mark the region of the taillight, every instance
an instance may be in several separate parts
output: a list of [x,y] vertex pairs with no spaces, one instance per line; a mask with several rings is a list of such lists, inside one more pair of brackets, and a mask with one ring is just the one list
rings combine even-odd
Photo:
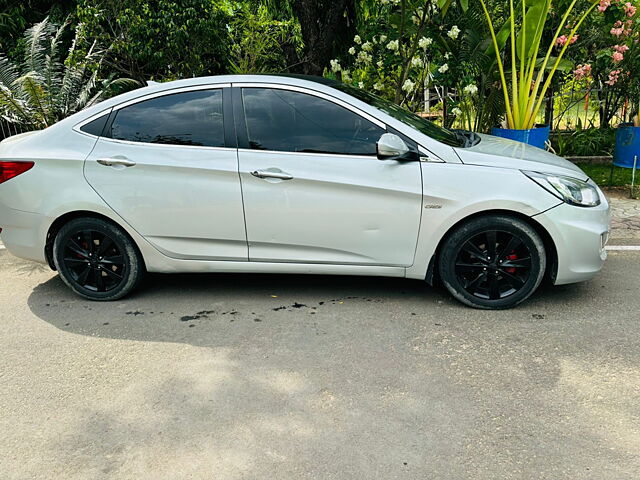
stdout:
[[34,162],[30,161],[12,161],[0,160],[0,184],[29,170],[34,166]]

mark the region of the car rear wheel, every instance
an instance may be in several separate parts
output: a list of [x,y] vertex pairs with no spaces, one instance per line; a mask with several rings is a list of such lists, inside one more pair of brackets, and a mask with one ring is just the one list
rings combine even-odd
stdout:
[[517,218],[506,216],[488,216],[474,218],[455,229],[445,240],[439,258],[438,265],[441,279],[451,294],[462,303],[476,308],[487,309],[503,309],[513,307],[528,298],[539,286],[543,278],[546,266],[546,255],[543,242],[538,233],[527,223]]
[[78,218],[71,221],[62,227],[56,236],[53,249],[54,263],[63,281],[74,291],[83,297],[93,300],[104,301],[119,299],[131,292],[139,283],[144,273],[144,266],[142,258],[133,242],[120,228],[105,220],[94,218]]

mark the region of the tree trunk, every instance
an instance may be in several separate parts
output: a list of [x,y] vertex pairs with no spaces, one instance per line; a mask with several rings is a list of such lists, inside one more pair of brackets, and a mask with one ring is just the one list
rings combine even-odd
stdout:
[[294,0],[292,4],[293,10],[300,23],[304,44],[303,57],[299,65],[292,68],[293,71],[311,75],[322,75],[324,68],[328,66],[329,61],[345,51],[347,47],[353,43],[353,37],[355,33],[355,0]]

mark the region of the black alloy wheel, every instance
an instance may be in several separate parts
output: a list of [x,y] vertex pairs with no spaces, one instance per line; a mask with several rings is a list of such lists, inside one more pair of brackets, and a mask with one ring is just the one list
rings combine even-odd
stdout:
[[60,229],[54,241],[54,262],[62,279],[70,288],[83,297],[93,300],[115,300],[123,297],[136,287],[144,274],[144,263],[137,248],[129,236],[119,227],[105,220],[96,218],[78,218],[71,221]]
[[482,299],[495,300],[503,299],[517,292],[526,285],[531,273],[531,253],[525,243],[516,236],[509,232],[493,230],[487,230],[469,239],[458,252],[455,265],[456,274],[460,283],[469,294]]
[[513,307],[527,298],[535,291],[541,282],[546,268],[546,254],[544,244],[538,232],[528,223],[518,218],[500,215],[475,217],[454,229],[445,239],[439,256],[438,267],[441,279],[452,295],[461,302],[476,308],[491,309],[501,309]]
[[110,291],[122,284],[126,275],[126,264],[122,253],[123,247],[118,245],[114,239],[99,231],[86,229],[68,237],[65,243],[63,261],[75,282],[81,287],[88,290],[102,293]]

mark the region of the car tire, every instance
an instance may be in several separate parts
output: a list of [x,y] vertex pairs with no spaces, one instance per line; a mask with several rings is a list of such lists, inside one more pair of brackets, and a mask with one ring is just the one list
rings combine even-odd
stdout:
[[97,218],[78,218],[70,221],[61,228],[55,238],[53,248],[53,260],[60,277],[74,292],[87,299],[98,301],[108,301],[120,299],[128,294],[138,286],[145,272],[143,260],[135,244],[123,230],[111,222]]
[[445,237],[438,259],[438,267],[441,280],[450,293],[463,304],[480,309],[505,309],[513,307],[524,301],[535,292],[543,279],[546,267],[546,254],[544,244],[540,236],[532,226],[520,219],[504,215],[475,217],[457,227]]

